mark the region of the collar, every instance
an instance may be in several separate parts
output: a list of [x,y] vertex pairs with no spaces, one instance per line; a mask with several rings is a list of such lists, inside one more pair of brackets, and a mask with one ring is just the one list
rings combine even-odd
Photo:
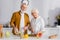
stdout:
[[[20,9],[18,13],[19,13],[20,16],[21,14],[21,10]],[[26,14],[26,12],[23,13]]]

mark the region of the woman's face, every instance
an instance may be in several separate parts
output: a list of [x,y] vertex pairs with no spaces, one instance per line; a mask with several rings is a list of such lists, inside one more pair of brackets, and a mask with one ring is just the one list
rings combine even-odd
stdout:
[[37,12],[33,12],[32,15],[34,18],[37,18],[38,14]]

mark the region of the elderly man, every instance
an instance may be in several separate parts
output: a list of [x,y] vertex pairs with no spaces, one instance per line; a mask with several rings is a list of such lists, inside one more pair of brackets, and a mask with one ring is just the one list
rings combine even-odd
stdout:
[[35,35],[39,33],[39,32],[43,32],[45,24],[43,19],[40,15],[39,17],[39,11],[37,9],[33,9],[31,13],[32,13],[33,19],[32,17],[31,24],[32,30],[31,30],[34,35],[35,33]]
[[20,32],[23,32],[24,34],[27,33],[27,30],[24,29],[28,27],[30,23],[28,14],[26,13],[27,7],[27,5],[24,1],[21,6],[21,10],[18,11],[13,13],[11,20],[11,22],[10,23],[13,28],[12,32],[14,32],[12,33],[16,35]]

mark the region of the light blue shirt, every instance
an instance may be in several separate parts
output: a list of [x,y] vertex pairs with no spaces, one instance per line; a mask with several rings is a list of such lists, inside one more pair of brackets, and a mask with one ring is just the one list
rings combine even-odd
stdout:
[[34,34],[38,33],[39,31],[43,31],[45,24],[43,18],[39,16],[40,17],[35,18],[37,19],[33,18],[32,18],[31,22],[31,26],[34,31]]

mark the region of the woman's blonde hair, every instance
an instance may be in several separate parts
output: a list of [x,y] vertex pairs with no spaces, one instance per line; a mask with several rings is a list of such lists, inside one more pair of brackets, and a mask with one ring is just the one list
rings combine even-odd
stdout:
[[35,12],[39,13],[38,9],[35,8],[31,10],[31,13]]

